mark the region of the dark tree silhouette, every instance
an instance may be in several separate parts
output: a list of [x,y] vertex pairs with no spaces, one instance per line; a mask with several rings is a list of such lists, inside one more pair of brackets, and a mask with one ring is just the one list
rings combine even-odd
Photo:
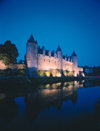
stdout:
[[19,56],[18,51],[15,45],[10,42],[12,41],[7,41],[3,44],[5,45],[1,45],[0,43],[0,59],[2,59],[3,60],[6,65],[7,63],[7,65],[12,63],[12,64],[16,63],[17,58],[16,60],[16,58]]

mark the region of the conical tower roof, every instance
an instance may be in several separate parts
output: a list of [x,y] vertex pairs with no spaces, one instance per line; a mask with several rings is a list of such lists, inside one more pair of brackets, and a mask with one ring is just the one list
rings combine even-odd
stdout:
[[58,44],[57,51],[62,51],[59,45]]
[[31,34],[30,38],[29,38],[28,42],[35,42],[33,35]]
[[77,56],[75,52],[76,51],[73,51],[72,56]]

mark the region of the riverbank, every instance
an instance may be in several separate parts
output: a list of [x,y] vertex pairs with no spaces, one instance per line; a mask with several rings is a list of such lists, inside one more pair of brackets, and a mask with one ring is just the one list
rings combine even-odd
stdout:
[[27,93],[28,90],[39,89],[37,88],[41,85],[46,86],[44,85],[49,84],[51,85],[55,83],[55,84],[57,83],[72,82],[76,81],[80,81],[84,80],[84,82],[89,82],[100,83],[100,77],[91,77],[93,78],[89,77],[44,77],[34,78],[30,78],[26,76],[12,76],[14,77],[9,76],[7,77],[0,77],[0,92],[3,92],[1,91],[5,92],[14,93],[19,93],[17,92],[22,93],[20,92],[25,93]]
[[86,76],[85,79],[90,80],[100,80],[100,76]]
[[50,84],[54,83],[63,82],[68,81],[66,82],[75,81],[83,80],[86,78],[82,77],[40,77],[38,78],[30,78],[31,82],[35,84]]
[[70,77],[37,77],[39,78],[31,77],[32,78],[25,76],[7,76],[5,77],[0,77],[0,83],[11,81],[11,83],[16,82],[18,82],[15,84],[21,83],[36,84],[48,84],[49,83],[50,84],[55,83],[69,81],[67,82],[71,81],[74,81],[83,80],[86,78],[84,77],[72,77],[74,76]]
[[37,77],[39,78],[31,77],[32,78],[25,76],[4,76],[6,77],[2,76],[4,77],[0,77],[0,83],[4,83],[9,82],[10,84],[10,81],[12,85],[13,83],[20,84],[26,84],[24,85],[29,84],[38,84],[36,85],[43,84],[50,84],[54,83],[63,82],[67,81],[68,82],[73,81],[86,80],[90,80],[88,81],[92,80],[90,81],[95,80],[100,80],[100,77],[94,76],[80,77],[72,77],[74,76],[66,77],[62,76],[64,77]]
[[9,85],[9,84],[12,85],[17,86],[22,85],[27,86],[29,85],[33,85],[37,84],[35,85],[46,84],[50,84],[54,83],[63,82],[68,81],[66,82],[74,81],[85,80],[89,81],[96,80],[100,80],[100,77],[94,76],[90,77],[92,76],[84,77],[72,77],[74,76],[70,77],[72,76],[68,77],[43,77],[33,78],[35,77],[30,78],[26,76],[6,76],[4,77],[0,77],[0,85],[6,85],[4,84]]

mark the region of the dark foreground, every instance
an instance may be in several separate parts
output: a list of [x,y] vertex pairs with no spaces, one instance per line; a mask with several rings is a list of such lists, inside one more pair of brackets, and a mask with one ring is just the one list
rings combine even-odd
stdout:
[[[52,84],[40,85],[32,87],[32,85],[27,85],[27,89],[24,85],[17,89],[13,87],[10,88],[10,85],[5,85],[9,87],[11,91],[7,91],[2,88],[2,85],[0,85],[0,131],[59,131],[80,130],[78,131],[85,130],[91,130],[95,131],[96,130],[100,131],[100,82],[98,81],[72,81],[70,82],[54,83]],[[18,86],[16,83],[14,87]],[[14,84],[13,80],[12,83]],[[7,87],[4,88],[8,89]]]

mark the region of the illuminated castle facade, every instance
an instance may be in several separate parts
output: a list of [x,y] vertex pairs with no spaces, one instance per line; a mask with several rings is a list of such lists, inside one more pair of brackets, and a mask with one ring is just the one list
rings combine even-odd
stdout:
[[32,35],[31,35],[28,41],[27,40],[26,53],[26,61],[28,72],[30,76],[36,76],[38,71],[51,71],[51,73],[57,70],[61,71],[60,72],[60,74],[55,73],[54,77],[55,76],[59,76],[64,75],[64,71],[74,72],[75,77],[76,76],[79,75],[80,72],[83,72],[83,68],[79,68],[78,66],[78,62],[76,53],[74,52],[73,51],[72,56],[68,57],[67,55],[65,56],[63,56],[63,53],[59,45],[56,51],[57,52],[46,50],[44,46],[41,49],[38,45],[37,41],[35,41]]

